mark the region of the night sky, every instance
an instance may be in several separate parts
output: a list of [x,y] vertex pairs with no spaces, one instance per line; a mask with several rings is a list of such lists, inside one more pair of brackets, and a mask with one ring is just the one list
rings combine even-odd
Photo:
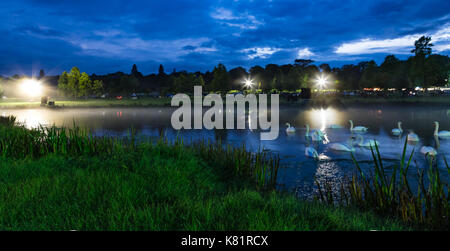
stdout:
[[411,55],[410,51],[415,40],[422,35],[431,35],[435,45],[433,52],[450,55],[450,0],[380,1],[318,1],[254,0],[202,1],[198,0],[156,1],[81,0],[69,2],[58,0],[23,1],[0,1],[0,74],[4,76],[15,74],[37,74],[40,69],[44,69],[48,75],[56,75],[75,66],[88,73],[104,74],[119,71],[129,73],[133,64],[137,64],[139,71],[145,74],[157,72],[159,64],[163,64],[167,73],[175,68],[179,70],[198,71],[212,70],[217,63],[224,63],[228,69],[238,66],[248,67],[256,65],[264,66],[269,63],[284,64],[293,63],[296,58],[312,59],[318,63],[328,63],[332,66],[340,66],[374,58],[379,64],[387,54],[394,54],[403,59]]

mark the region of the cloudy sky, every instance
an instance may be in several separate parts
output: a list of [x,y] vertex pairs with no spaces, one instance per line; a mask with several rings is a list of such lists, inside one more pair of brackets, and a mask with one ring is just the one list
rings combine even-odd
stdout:
[[292,63],[297,58],[309,58],[319,63],[326,62],[334,67],[374,58],[378,63],[388,54],[394,54],[401,58],[407,58],[415,40],[422,35],[432,35],[435,53],[450,55],[450,0],[383,1],[358,1],[316,0],[312,1],[264,0],[226,0],[218,1],[184,0],[171,1],[133,0],[122,1],[116,0],[80,0],[68,2],[60,0],[42,0],[34,1],[16,0],[0,2],[0,74],[6,76],[14,74],[31,74],[43,69],[50,75],[57,74],[76,65],[85,72],[101,74],[119,71],[129,72],[133,63],[137,64],[139,71],[145,74],[156,72],[161,62],[169,73],[175,68],[179,70],[198,71],[211,70],[218,62],[223,63],[229,68],[238,66],[249,67],[255,65],[264,66],[269,63],[285,64]]

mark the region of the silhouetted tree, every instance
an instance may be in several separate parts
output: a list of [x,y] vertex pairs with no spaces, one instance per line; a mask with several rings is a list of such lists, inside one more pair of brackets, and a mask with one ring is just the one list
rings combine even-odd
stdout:
[[158,72],[158,75],[165,75],[164,68],[162,64],[160,64]]
[[39,77],[37,78],[41,79],[45,77],[45,73],[43,69],[41,69],[39,73]]
[[431,55],[432,51],[432,46],[434,46],[431,42],[431,37],[423,36],[422,37],[415,41],[414,46],[416,47],[410,52],[415,54],[415,58],[414,58],[412,66],[413,66],[412,74],[411,74],[416,83],[426,86],[427,84],[425,70],[425,60],[428,55]]
[[227,71],[224,65],[222,64],[217,64],[219,65],[214,68],[213,72],[213,77],[209,90],[212,91],[218,91],[225,92],[229,90],[230,83],[230,79]]

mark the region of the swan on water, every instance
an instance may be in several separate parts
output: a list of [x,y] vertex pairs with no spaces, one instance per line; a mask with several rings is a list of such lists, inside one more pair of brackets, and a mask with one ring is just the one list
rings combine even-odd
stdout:
[[351,120],[349,120],[350,125],[350,129],[351,131],[360,132],[365,132],[369,129],[367,127],[361,126],[355,126],[354,128],[353,121]]
[[354,147],[350,147],[341,143],[330,143],[329,146],[330,149],[337,151],[342,151],[351,152],[355,151],[355,148]]
[[403,132],[402,128],[401,127],[402,122],[399,121],[397,124],[398,126],[398,128],[391,129],[393,130],[391,131],[393,135],[398,136],[402,134]]
[[316,159],[320,158],[319,157],[317,150],[310,146],[309,146],[305,148],[305,154],[307,157],[311,157]]
[[436,121],[434,122],[435,126],[434,135],[439,137],[442,138],[450,138],[450,131],[438,131],[439,129],[439,122]]
[[[322,132],[319,130],[311,130],[311,135],[309,135],[310,131],[310,128],[308,124],[304,125],[306,126],[306,132],[305,137],[309,138],[310,136],[313,141],[319,141],[323,140],[323,136],[322,137],[320,132],[319,134],[319,131]],[[321,134],[323,135],[323,133]]]
[[364,142],[363,136],[362,135],[358,135],[358,137],[360,140],[357,144],[358,146],[363,147],[375,147],[375,145],[379,146],[380,145],[378,141],[376,140],[369,140]]
[[418,135],[411,131],[407,136],[407,140],[410,141],[416,142],[420,140],[419,139]]
[[[317,132],[318,135],[323,138],[326,135],[319,129],[311,129],[311,133]],[[306,134],[307,138],[309,136],[310,128],[309,124],[305,124],[306,130]]]
[[291,127],[290,123],[286,123],[287,129],[286,127],[286,132],[289,133],[295,133],[295,127]]
[[422,146],[420,150],[421,153],[427,156],[428,155],[432,156],[436,156],[437,155],[437,151],[432,147],[428,146]]

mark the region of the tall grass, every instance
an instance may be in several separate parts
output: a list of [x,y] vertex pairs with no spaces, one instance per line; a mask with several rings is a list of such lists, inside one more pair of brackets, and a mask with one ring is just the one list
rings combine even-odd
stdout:
[[239,148],[228,145],[223,146],[220,141],[213,143],[209,141],[202,141],[193,145],[193,146],[202,158],[212,164],[213,163],[221,162],[223,166],[224,166],[240,177],[248,179],[256,185],[257,189],[265,190],[270,189],[274,189],[276,185],[278,171],[280,166],[280,160],[278,155],[274,155],[263,151],[259,151],[255,153],[247,150],[244,144]]
[[4,125],[5,126],[10,127],[14,125],[15,125],[16,119],[16,117],[12,116],[0,116],[0,125]]
[[202,142],[195,144],[184,145],[182,139],[170,143],[165,137],[154,141],[137,140],[134,130],[130,130],[130,136],[125,138],[94,137],[88,131],[79,129],[41,128],[31,130],[10,124],[0,126],[0,230],[225,230],[368,230],[372,229],[387,230],[408,230],[396,220],[379,217],[371,213],[302,201],[292,195],[257,189],[271,189],[275,182],[278,163],[278,157],[248,152],[244,146],[234,150],[219,143]]
[[[399,163],[393,167],[392,172],[387,173],[386,168],[383,164],[381,156],[377,145],[371,149],[373,160],[373,170],[369,175],[363,172],[358,162],[352,154],[353,161],[357,170],[357,173],[345,181],[338,192],[331,190],[330,184],[321,185],[317,182],[319,193],[319,200],[329,203],[337,203],[356,206],[366,210],[372,210],[379,214],[399,217],[403,222],[424,228],[450,229],[450,223],[449,218],[450,212],[450,205],[449,184],[444,182],[442,178],[434,156],[427,156],[429,161],[429,166],[419,167],[416,176],[418,183],[417,189],[412,187],[408,180],[412,177],[409,175],[414,149],[408,157],[406,154],[407,138],[404,145],[401,159]],[[444,160],[448,174],[450,175],[450,169],[444,156]]]
[[155,142],[140,142],[138,145],[135,131],[131,130],[128,137],[121,138],[104,136],[102,137],[94,136],[89,130],[74,126],[73,128],[43,127],[32,129],[27,129],[22,126],[13,126],[16,118],[10,117],[7,119],[1,119],[0,123],[7,125],[0,128],[0,155],[4,157],[25,158],[36,158],[52,154],[57,154],[65,156],[75,156],[82,155],[93,156],[101,154],[106,154],[110,156],[114,159],[119,159],[126,151],[134,152],[145,143],[156,143],[161,147],[164,145],[181,149],[186,148],[192,148],[203,159],[211,164],[220,162],[224,169],[224,173],[241,177],[254,183],[258,189],[265,190],[270,190],[275,188],[279,166],[279,157],[267,153],[262,151],[254,153],[246,149],[245,145],[239,148],[236,148],[229,145],[223,145],[219,142],[202,141],[187,145],[184,144],[182,139],[178,139],[171,143],[168,139],[162,137]]

